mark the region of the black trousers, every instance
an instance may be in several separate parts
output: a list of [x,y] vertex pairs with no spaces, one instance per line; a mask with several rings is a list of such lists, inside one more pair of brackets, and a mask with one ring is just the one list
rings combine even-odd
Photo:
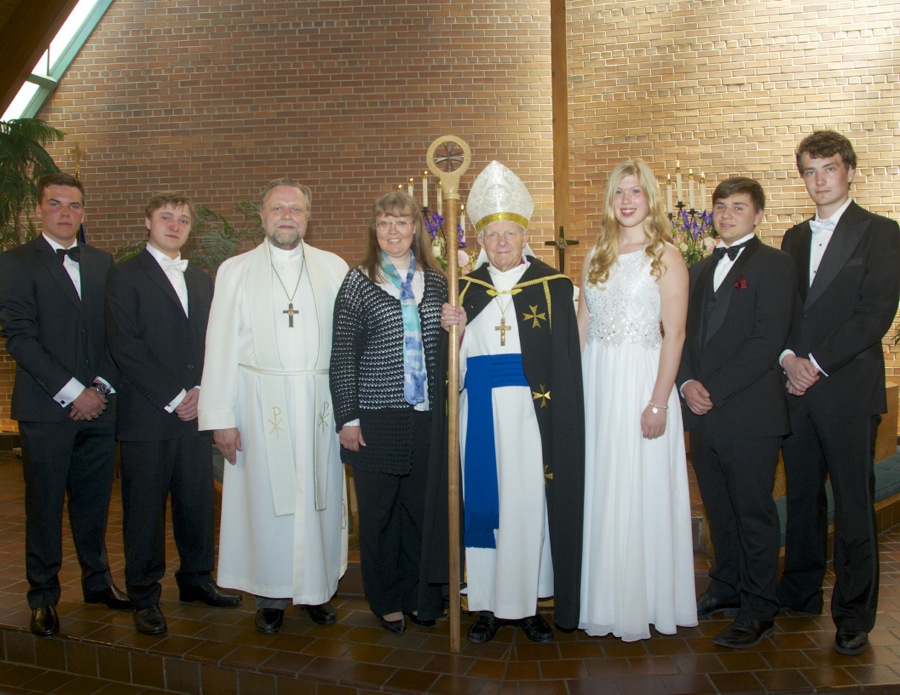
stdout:
[[380,616],[399,611],[407,613],[418,611],[418,593],[422,540],[422,526],[424,521],[431,414],[414,412],[413,416],[412,467],[407,475],[397,475],[367,471],[355,466],[354,475],[358,503],[360,559],[364,590],[373,612]]
[[54,423],[18,422],[22,445],[25,492],[25,521],[26,574],[29,585],[27,600],[31,608],[56,605],[60,597],[58,574],[62,560],[62,519],[64,503],[68,496],[68,514],[76,552],[81,569],[81,581],[84,594],[99,592],[112,584],[105,541],[108,512],[115,466],[116,446],[114,437],[115,411],[113,406],[96,420],[75,422],[70,420]]
[[159,581],[165,573],[165,523],[167,498],[171,493],[171,504],[173,533],[181,564],[175,575],[179,588],[184,589],[209,582],[214,562],[214,492],[211,434],[204,432],[196,436],[186,435],[178,438],[158,441],[121,441],[123,519],[126,589],[137,610],[159,603],[161,588]]
[[778,598],[785,607],[806,612],[818,612],[822,604],[822,586],[827,560],[827,500],[824,487],[827,474],[831,479],[835,509],[834,566],[836,581],[832,597],[832,616],[837,627],[869,631],[875,624],[879,585],[879,565],[877,531],[874,508],[874,462],[875,440],[880,415],[838,417],[810,411],[803,398],[790,398],[791,434],[785,441],[783,449],[787,487],[787,527],[784,569],[778,588]]
[[709,572],[711,581],[708,590],[721,601],[741,601],[740,615],[757,620],[772,620],[779,610],[776,592],[780,545],[780,525],[772,494],[782,437],[734,437],[718,435],[714,428],[701,425],[691,430],[691,457],[710,527],[711,538],[714,546],[714,561]]

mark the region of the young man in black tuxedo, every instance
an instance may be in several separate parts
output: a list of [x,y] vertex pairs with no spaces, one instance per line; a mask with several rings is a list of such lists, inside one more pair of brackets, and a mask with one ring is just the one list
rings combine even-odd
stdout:
[[783,448],[787,486],[787,528],[784,569],[777,593],[783,608],[806,614],[820,614],[823,607],[822,583],[827,562],[826,475],[831,478],[835,509],[834,564],[836,582],[832,597],[832,616],[837,628],[834,649],[843,654],[858,654],[868,649],[868,635],[876,619],[879,575],[878,547],[874,507],[874,456],[876,431],[882,413],[887,411],[882,340],[896,314],[900,292],[900,230],[896,222],[863,209],[849,196],[856,169],[856,155],[849,140],[835,131],[817,131],[802,140],[796,152],[797,167],[816,209],[816,216],[787,230],[781,248],[795,258],[799,277],[793,326],[781,363],[786,374],[791,430]]
[[8,351],[17,364],[11,407],[12,418],[19,421],[25,483],[27,599],[32,612],[30,628],[35,635],[50,636],[60,631],[56,606],[61,595],[58,574],[62,559],[62,514],[66,494],[73,539],[81,568],[84,601],[119,609],[132,608],[126,596],[113,585],[106,551],[105,536],[116,453],[114,432],[116,398],[111,388],[119,375],[107,349],[103,305],[106,274],[113,261],[111,254],[76,242],[84,214],[84,188],[76,178],[60,173],[39,179],[35,212],[44,233],[27,243],[0,255],[0,322]]
[[691,266],[687,337],[677,380],[685,403],[684,424],[690,431],[691,457],[709,522],[715,554],[708,589],[697,599],[698,618],[722,612],[738,615],[732,624],[713,638],[716,645],[734,648],[752,647],[772,632],[779,607],[776,595],[780,542],[779,521],[772,494],[780,447],[788,429],[787,407],[778,360],[790,328],[797,280],[794,262],[788,255],[762,243],[753,232],[764,216],[765,196],[761,185],[753,179],[737,177],[720,182],[713,194],[713,221],[721,241],[711,256]]
[[105,293],[109,348],[121,372],[116,433],[121,446],[126,589],[134,604],[135,629],[144,634],[163,634],[168,627],[159,605],[161,592],[159,581],[165,571],[165,515],[167,495],[171,494],[173,532],[181,563],[176,576],[182,602],[198,600],[217,607],[238,605],[243,596],[222,591],[211,577],[214,561],[214,505],[212,439],[209,432],[197,432],[197,407],[204,355],[206,330],[213,291],[213,280],[202,270],[180,258],[180,250],[188,240],[194,215],[191,200],[182,193],[160,193],[151,198],[145,209],[148,243],[143,252],[111,268]]

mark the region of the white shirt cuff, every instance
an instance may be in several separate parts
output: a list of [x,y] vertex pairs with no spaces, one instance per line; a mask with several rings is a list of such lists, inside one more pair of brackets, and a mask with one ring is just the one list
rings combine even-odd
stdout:
[[68,407],[84,391],[85,387],[80,381],[73,377],[66,384],[53,398],[63,408]]
[[178,395],[174,398],[170,402],[164,409],[167,413],[171,413],[175,411],[175,410],[187,396],[187,391],[183,388]]
[[829,376],[827,372],[825,372],[817,362],[811,352],[808,356],[810,361],[817,370],[823,375],[827,377]]
[[779,365],[783,367],[782,362],[785,357],[791,355],[795,355],[794,351],[790,349],[784,349],[779,356],[778,361]]

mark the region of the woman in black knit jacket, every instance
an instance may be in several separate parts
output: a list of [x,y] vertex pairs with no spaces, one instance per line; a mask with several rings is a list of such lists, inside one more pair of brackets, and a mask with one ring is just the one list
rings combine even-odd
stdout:
[[434,258],[419,209],[411,196],[399,191],[386,194],[375,202],[365,240],[366,254],[362,264],[348,273],[336,299],[330,381],[343,461],[353,467],[358,502],[361,567],[365,592],[371,608],[388,631],[401,634],[406,628],[404,616],[419,626],[433,627],[436,610],[433,606],[419,606],[419,568],[431,421],[431,408],[442,303],[448,300],[447,283]]

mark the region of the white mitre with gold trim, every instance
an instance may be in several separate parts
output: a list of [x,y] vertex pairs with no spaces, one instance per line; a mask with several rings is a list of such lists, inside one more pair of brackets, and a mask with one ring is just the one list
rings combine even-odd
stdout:
[[534,207],[533,199],[523,183],[513,171],[495,160],[490,163],[477,177],[470,191],[466,206],[467,213],[474,226],[477,233],[493,222],[506,220],[516,222],[527,230]]

